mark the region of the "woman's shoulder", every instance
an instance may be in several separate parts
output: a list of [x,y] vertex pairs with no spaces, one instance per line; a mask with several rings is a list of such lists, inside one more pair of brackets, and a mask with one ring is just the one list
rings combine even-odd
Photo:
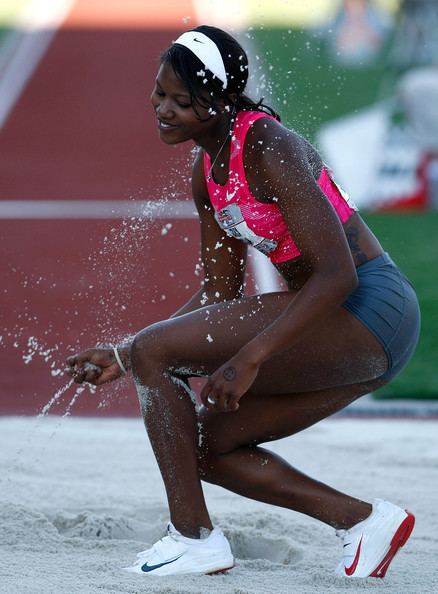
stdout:
[[246,140],[250,142],[256,148],[267,149],[268,147],[283,146],[289,147],[301,144],[304,139],[298,133],[293,130],[288,128],[282,123],[268,114],[261,112],[248,112],[251,114],[256,114],[254,118],[250,119]]
[[245,147],[244,151],[247,158],[257,158],[264,161],[274,159],[284,160],[290,162],[298,159],[302,164],[303,160],[308,162],[317,177],[322,165],[322,160],[318,152],[309,141],[296,131],[287,127],[276,119],[271,117],[261,117],[254,121],[248,131],[245,143]]

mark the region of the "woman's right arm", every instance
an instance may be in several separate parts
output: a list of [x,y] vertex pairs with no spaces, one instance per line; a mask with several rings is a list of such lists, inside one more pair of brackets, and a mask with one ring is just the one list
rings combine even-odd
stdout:
[[[214,210],[210,202],[204,176],[202,151],[200,149],[193,165],[192,182],[192,194],[199,216],[201,240],[201,260],[204,276],[200,289],[188,301],[170,317],[176,317],[215,303],[231,300],[242,296],[244,288],[244,278],[247,246],[235,238],[227,236],[214,219]],[[87,382],[98,385],[116,380],[124,374],[116,358],[113,347],[93,348],[67,358],[67,371],[76,383]],[[125,370],[130,370],[130,345],[129,341],[117,347],[117,352]]]
[[244,278],[247,248],[245,244],[234,238],[227,236],[217,223],[214,217],[214,210],[210,202],[204,176],[202,150],[199,149],[194,163],[192,175],[192,193],[199,217],[201,242],[201,260],[204,277],[200,288],[187,303],[174,313],[172,317],[176,317],[215,303],[231,300],[242,296],[244,287]]

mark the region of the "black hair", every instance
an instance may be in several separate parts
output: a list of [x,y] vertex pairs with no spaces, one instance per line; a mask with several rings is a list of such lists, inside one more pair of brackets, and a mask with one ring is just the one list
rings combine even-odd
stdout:
[[[201,106],[210,110],[211,115],[218,110],[217,99],[223,98],[228,100],[230,107],[234,107],[237,111],[250,110],[268,113],[280,121],[280,116],[270,107],[263,103],[263,97],[257,103],[244,93],[248,78],[248,58],[244,49],[230,34],[214,26],[201,25],[191,30],[202,33],[210,38],[217,46],[222,57],[227,77],[227,87],[224,91],[222,81],[209,70],[194,53],[184,46],[175,43],[166,50],[161,57],[161,64],[170,63],[175,74],[188,88],[193,108],[197,114],[196,105]],[[236,99],[231,101],[230,94],[236,94]]]

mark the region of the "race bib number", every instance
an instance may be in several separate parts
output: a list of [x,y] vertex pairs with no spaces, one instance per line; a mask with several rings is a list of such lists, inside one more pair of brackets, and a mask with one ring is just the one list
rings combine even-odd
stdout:
[[230,204],[215,214],[215,218],[219,226],[225,231],[227,235],[233,237],[251,245],[262,253],[267,254],[275,250],[278,245],[277,241],[259,236],[250,229],[245,221],[240,208],[237,204]]

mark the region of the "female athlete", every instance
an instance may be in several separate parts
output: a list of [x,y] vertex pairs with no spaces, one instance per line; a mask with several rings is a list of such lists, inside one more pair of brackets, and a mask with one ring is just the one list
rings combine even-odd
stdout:
[[[232,36],[217,28],[202,25],[181,35],[163,54],[151,98],[161,140],[169,145],[193,140],[198,149],[193,168],[192,189],[200,223],[204,279],[200,290],[172,317],[141,330],[129,344],[114,348],[93,348],[68,358],[69,369],[76,382],[100,385],[114,380],[132,368],[147,431],[166,487],[170,516],[167,535],[143,553],[129,570],[144,575],[208,574],[232,568],[234,561],[230,546],[219,527],[213,527],[204,499],[201,481],[213,483],[245,496],[306,514],[332,526],[343,540],[343,556],[336,572],[343,577],[383,577],[394,555],[407,540],[413,528],[414,515],[380,498],[370,503],[338,491],[307,476],[259,444],[292,435],[335,413],[362,395],[378,389],[396,375],[412,356],[419,333],[419,311],[415,292],[337,184],[316,150],[303,137],[281,125],[279,117],[261,102],[256,103],[244,94],[248,76],[248,61],[244,50]],[[248,296],[243,292],[246,255],[248,243],[266,255],[285,279],[288,291]],[[197,375],[208,378],[200,394],[203,406],[194,406],[187,380]]]

